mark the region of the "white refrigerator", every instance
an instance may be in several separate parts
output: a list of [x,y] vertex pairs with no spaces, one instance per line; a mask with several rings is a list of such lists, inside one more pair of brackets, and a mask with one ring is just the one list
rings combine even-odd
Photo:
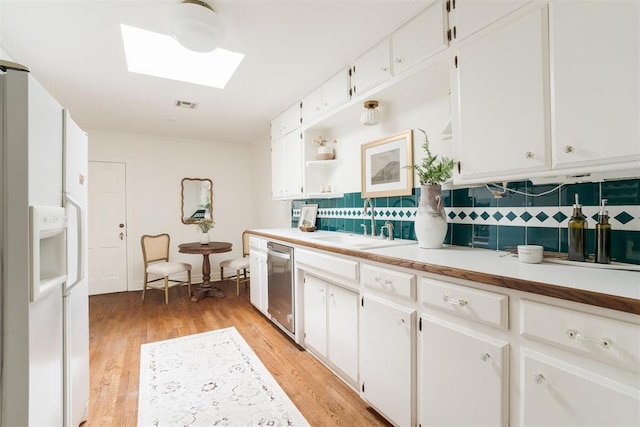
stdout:
[[0,124],[2,143],[2,158],[0,164],[0,192],[2,200],[0,282],[2,315],[0,413],[0,426],[77,426],[86,416],[89,388],[88,286],[86,275],[87,138],[62,107],[22,66],[0,61]]

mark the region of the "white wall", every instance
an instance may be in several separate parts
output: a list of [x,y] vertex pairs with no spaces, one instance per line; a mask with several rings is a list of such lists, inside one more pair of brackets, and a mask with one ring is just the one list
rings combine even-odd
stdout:
[[210,178],[213,182],[213,215],[217,225],[210,233],[212,241],[227,241],[233,243],[233,252],[210,256],[212,275],[218,273],[218,262],[231,256],[241,256],[241,235],[243,230],[254,227],[252,223],[253,213],[252,153],[249,146],[188,140],[92,130],[87,130],[89,137],[89,161],[125,162],[127,201],[127,235],[129,290],[141,289],[143,277],[143,265],[140,238],[143,234],[169,233],[171,237],[170,259],[192,263],[195,282],[201,273],[202,257],[198,255],[179,254],[177,248],[179,243],[198,241],[199,233],[196,225],[186,225],[181,222],[181,180],[186,177],[197,178]]

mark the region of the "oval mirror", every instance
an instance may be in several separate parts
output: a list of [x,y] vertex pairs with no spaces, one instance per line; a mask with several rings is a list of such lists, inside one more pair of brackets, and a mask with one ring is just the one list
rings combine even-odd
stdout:
[[181,219],[184,224],[196,224],[204,219],[212,219],[212,182],[210,179],[190,178],[185,178],[182,180],[181,201]]

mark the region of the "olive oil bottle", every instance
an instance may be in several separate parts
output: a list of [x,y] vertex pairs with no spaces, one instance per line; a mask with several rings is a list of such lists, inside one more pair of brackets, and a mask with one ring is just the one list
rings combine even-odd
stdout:
[[598,222],[595,227],[595,233],[596,253],[595,260],[597,263],[608,264],[611,262],[611,226],[608,221],[609,220],[608,211],[605,210],[607,199],[602,199],[601,206],[598,218]]
[[585,261],[587,258],[587,227],[588,227],[586,219],[582,212],[582,206],[579,202],[579,198],[578,194],[575,194],[575,203],[573,206],[573,213],[568,223],[568,259],[574,261]]

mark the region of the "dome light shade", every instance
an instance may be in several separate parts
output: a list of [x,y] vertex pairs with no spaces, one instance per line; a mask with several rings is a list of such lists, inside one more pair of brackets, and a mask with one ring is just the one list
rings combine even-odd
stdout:
[[169,29],[171,35],[184,47],[195,52],[210,52],[217,48],[223,39],[225,34],[225,29],[219,17],[211,7],[206,2],[195,0],[185,0],[174,7],[173,16]]
[[365,111],[361,114],[361,124],[367,126],[376,125],[380,123],[380,118],[379,111],[375,109],[379,106],[378,101],[372,100],[364,102]]

